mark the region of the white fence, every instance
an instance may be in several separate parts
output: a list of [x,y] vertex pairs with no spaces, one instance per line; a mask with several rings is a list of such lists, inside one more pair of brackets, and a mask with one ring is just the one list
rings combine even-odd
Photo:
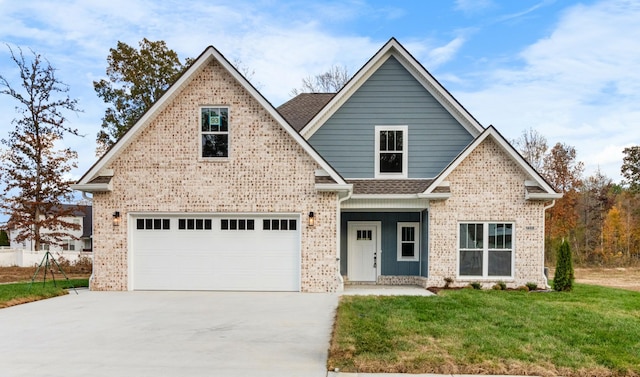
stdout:
[[[45,251],[33,251],[17,249],[13,249],[8,247],[0,247],[0,267],[8,267],[12,266],[27,267],[36,266],[40,264],[45,254]],[[81,256],[85,256],[92,258],[92,252],[70,251],[55,251],[50,253],[58,260],[61,256],[72,263],[76,262]]]

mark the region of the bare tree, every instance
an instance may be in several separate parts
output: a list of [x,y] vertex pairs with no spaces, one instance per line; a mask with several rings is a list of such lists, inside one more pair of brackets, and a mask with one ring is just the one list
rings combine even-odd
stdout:
[[247,80],[251,82],[251,83],[255,88],[260,89],[263,85],[259,82],[254,82],[252,81],[255,75],[255,70],[246,65],[241,59],[236,57],[230,62]]
[[295,88],[289,93],[293,96],[296,96],[302,93],[331,93],[339,91],[349,81],[350,77],[348,70],[345,66],[334,65],[327,71],[314,77],[308,76],[302,80],[302,84],[301,88]]
[[526,160],[539,172],[541,171],[545,155],[548,149],[546,138],[537,131],[532,128],[523,131],[522,135],[513,141],[514,146],[515,146]]
[[[20,88],[13,87],[5,76],[0,76],[0,94],[8,95],[17,101],[16,112],[20,115],[11,122],[16,126],[1,143],[6,147],[2,154],[2,165],[0,165],[0,175],[3,186],[1,193],[0,211],[10,216],[8,226],[16,230],[16,241],[33,240],[37,251],[41,244],[59,243],[64,238],[73,238],[69,231],[75,229],[79,229],[79,225],[64,220],[74,212],[74,206],[61,206],[63,200],[69,202],[72,198],[72,191],[69,186],[72,182],[68,178],[69,171],[76,166],[77,153],[68,148],[55,149],[55,143],[60,141],[66,133],[79,136],[78,131],[66,125],[65,111],[78,112],[77,101],[67,95],[69,88],[55,77],[55,69],[40,55],[32,51],[34,60],[26,61],[21,49],[17,56],[10,47],[12,61],[18,66],[21,81]],[[40,232],[46,228],[48,232]]]

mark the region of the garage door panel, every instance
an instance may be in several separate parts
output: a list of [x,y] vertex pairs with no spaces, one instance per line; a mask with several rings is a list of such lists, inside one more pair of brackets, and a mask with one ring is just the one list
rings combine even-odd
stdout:
[[[253,229],[228,229],[231,226],[239,226],[239,220],[233,224],[228,220],[225,225],[226,229],[222,229],[222,219],[228,219],[232,216],[211,216],[210,229],[179,229],[177,221],[190,215],[179,215],[170,217],[170,229],[134,229],[132,238],[133,256],[133,289],[155,290],[253,290],[276,291],[298,291],[300,283],[300,246],[299,219],[287,218],[287,225],[292,224],[297,230],[262,230],[263,218],[277,218],[277,215],[253,216]],[[182,221],[182,227],[186,226],[186,221]],[[245,221],[243,226],[249,223]]]

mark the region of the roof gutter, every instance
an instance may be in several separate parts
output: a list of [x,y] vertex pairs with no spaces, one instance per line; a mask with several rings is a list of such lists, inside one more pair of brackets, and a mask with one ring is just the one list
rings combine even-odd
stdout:
[[353,189],[353,185],[351,184],[344,184],[322,183],[317,183],[319,184],[315,184],[315,189],[320,192],[347,192],[352,193]]
[[105,192],[112,191],[112,188],[111,183],[97,183],[93,184],[74,184],[70,185],[70,188],[74,190],[85,192]]

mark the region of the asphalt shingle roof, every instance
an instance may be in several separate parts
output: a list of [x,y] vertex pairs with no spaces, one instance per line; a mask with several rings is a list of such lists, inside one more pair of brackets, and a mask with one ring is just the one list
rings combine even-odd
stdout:
[[347,180],[347,183],[353,184],[353,194],[415,194],[424,192],[433,181],[432,179],[410,179],[388,180],[373,179],[361,180],[357,180]]
[[278,107],[277,110],[297,132],[301,131],[309,122],[335,95],[335,93],[302,93]]

